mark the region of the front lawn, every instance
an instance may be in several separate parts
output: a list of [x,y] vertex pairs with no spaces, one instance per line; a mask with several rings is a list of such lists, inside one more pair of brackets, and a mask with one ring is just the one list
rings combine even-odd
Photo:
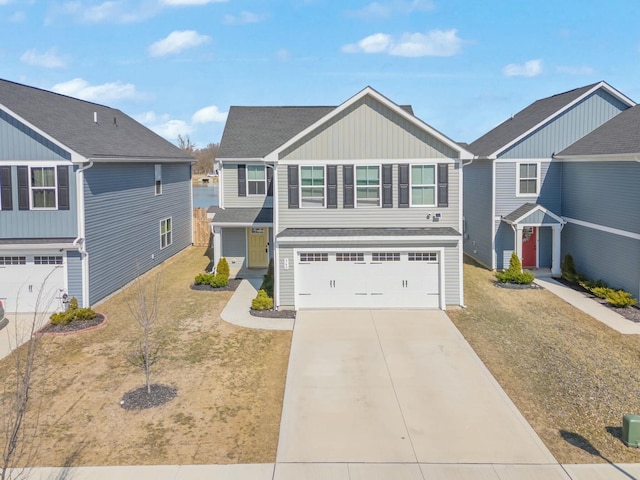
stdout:
[[[94,309],[107,316],[107,326],[101,329],[64,336],[46,336],[42,338],[38,376],[47,375],[43,390],[36,384],[34,405],[41,404],[37,454],[33,466],[100,465],[263,463],[275,461],[283,393],[292,332],[264,331],[240,328],[222,321],[219,314],[233,292],[227,291],[214,292],[189,289],[193,279],[209,262],[202,248],[190,248],[163,264],[159,319],[156,325],[154,341],[159,347],[158,361],[152,367],[151,382],[169,385],[177,389],[177,397],[164,405],[146,410],[127,411],[118,404],[125,393],[144,384],[144,370],[128,361],[143,333],[132,318],[121,293]],[[10,362],[6,359],[0,362],[0,381],[5,381]]]
[[620,438],[623,414],[640,414],[640,337],[633,335],[622,335],[571,306],[545,290],[511,290],[494,287],[494,273],[468,262],[465,266],[465,300],[467,308],[447,313],[560,463],[640,462],[640,450],[625,447]]

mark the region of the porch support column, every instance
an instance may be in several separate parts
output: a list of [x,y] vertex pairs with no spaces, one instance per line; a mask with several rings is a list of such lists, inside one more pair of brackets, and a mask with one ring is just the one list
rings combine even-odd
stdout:
[[516,249],[516,254],[520,260],[521,263],[522,261],[522,257],[523,235],[523,226],[519,225],[516,225],[515,233],[516,235],[515,241]]
[[552,276],[557,277],[561,276],[561,225],[553,225],[552,228],[553,233],[552,246],[552,265],[551,272]]
[[214,272],[221,257],[222,240],[221,239],[221,227],[214,227],[213,230],[214,235],[213,236],[213,256]]

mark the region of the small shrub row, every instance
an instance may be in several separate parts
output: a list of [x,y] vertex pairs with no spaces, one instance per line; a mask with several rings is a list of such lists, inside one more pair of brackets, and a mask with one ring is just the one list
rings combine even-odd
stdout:
[[219,288],[228,286],[229,282],[230,270],[226,258],[222,257],[218,262],[216,269],[216,273],[201,273],[196,276],[194,282],[197,285],[208,285],[214,288]]
[[564,258],[562,264],[562,277],[569,282],[580,286],[597,297],[605,300],[611,305],[618,308],[625,308],[637,304],[637,300],[628,292],[611,288],[602,280],[591,280],[584,277],[577,272],[575,266],[574,261],[571,255],[567,254]]
[[273,259],[271,259],[269,263],[266,275],[264,275],[262,284],[260,289],[265,291],[270,298],[273,298],[274,278],[274,270]]
[[89,308],[79,308],[77,299],[73,296],[69,302],[68,307],[66,312],[60,312],[52,314],[50,318],[51,325],[67,325],[74,321],[83,321],[90,320],[96,317],[96,312]]
[[265,290],[260,289],[256,297],[252,301],[251,308],[254,310],[269,310],[273,309],[274,304],[273,299],[269,296]]
[[531,284],[535,278],[534,274],[527,270],[522,271],[522,266],[519,258],[514,252],[511,256],[510,261],[510,265],[508,269],[501,272],[496,272],[496,277],[499,283],[521,284],[526,285]]

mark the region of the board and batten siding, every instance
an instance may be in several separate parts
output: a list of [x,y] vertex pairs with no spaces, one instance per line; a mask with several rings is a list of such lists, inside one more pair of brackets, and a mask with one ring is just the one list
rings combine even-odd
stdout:
[[[68,163],[67,167],[69,184],[69,210],[19,210],[18,193],[18,180],[17,167],[9,162],[3,162],[3,166],[8,163],[11,168],[12,200],[13,210],[0,210],[0,238],[75,238],[77,234],[77,206],[75,173],[76,167]],[[52,166],[60,165],[60,162],[52,162]],[[39,166],[47,163],[38,161]]]
[[225,208],[272,208],[273,204],[273,197],[265,195],[248,195],[240,197],[238,194],[238,164],[230,163],[223,164],[223,191],[219,193],[223,199]]
[[501,158],[550,158],[553,154],[561,151],[627,108],[628,106],[604,90],[600,89],[591,95],[564,112],[551,122],[543,126],[500,155]]
[[[153,163],[96,163],[84,173],[84,182],[86,217],[86,247],[89,253],[89,303],[94,304],[122,287],[139,275],[158,265],[191,244],[192,226],[191,195],[191,169],[190,164],[162,163],[162,195],[155,195],[155,172]],[[160,221],[170,217],[172,221],[172,244],[162,250],[160,242]]]
[[[518,162],[495,162],[495,193],[496,199],[495,212],[496,216],[506,216],[521,206],[526,203],[538,203],[554,213],[559,214],[561,207],[561,191],[563,171],[562,163],[555,161],[539,161],[540,169],[539,177],[540,181],[538,196],[517,196],[518,178]],[[524,160],[520,163],[537,163],[534,159],[530,162]]]
[[464,224],[464,249],[466,253],[488,266],[492,266],[492,201],[493,197],[492,184],[492,161],[477,160],[463,168],[464,188],[463,208]]
[[79,251],[70,250],[72,251],[67,251],[67,259],[66,263],[67,273],[67,282],[68,294],[70,298],[74,297],[78,300],[78,304],[82,305],[83,296],[82,293],[82,270],[81,255]]
[[562,230],[562,255],[571,254],[574,260],[577,272],[591,279],[602,279],[613,288],[626,290],[631,293],[634,298],[640,298],[640,240],[605,232],[571,223],[567,223]]
[[222,250],[221,257],[225,257],[227,260],[230,266],[236,266],[242,268],[246,266],[246,256],[247,252],[246,237],[246,227],[236,228],[228,228],[226,227],[221,230]]
[[356,102],[280,153],[279,158],[289,160],[320,161],[327,159],[347,160],[374,159],[450,158],[457,157],[457,152],[398,114],[371,97],[367,96]]
[[[337,208],[288,208],[288,192],[285,187],[288,183],[288,178],[286,165],[279,165],[277,170],[279,190],[278,195],[278,227],[280,232],[287,228],[355,228],[388,227],[450,227],[458,231],[461,212],[461,208],[459,204],[459,164],[450,163],[448,167],[448,207],[418,207],[398,208],[398,164],[393,164],[392,199],[394,208],[367,207],[343,208],[343,169],[339,165],[337,169]],[[436,212],[442,216],[438,222],[435,217]],[[435,163],[424,160],[424,164]],[[352,162],[351,165],[357,165],[359,162]],[[431,218],[426,219],[429,213]],[[367,165],[373,164],[366,161]]]
[[567,217],[634,233],[640,234],[640,163],[633,161],[627,162],[567,162],[562,165],[564,170],[562,188],[562,215]]
[[14,161],[65,160],[71,160],[71,154],[49,140],[13,117],[4,111],[0,109],[0,160]]

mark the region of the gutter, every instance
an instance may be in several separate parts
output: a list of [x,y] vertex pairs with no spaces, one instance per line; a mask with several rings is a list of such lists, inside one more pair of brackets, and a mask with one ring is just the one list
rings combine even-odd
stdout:
[[84,171],[92,167],[94,163],[92,159],[88,159],[88,164],[76,170],[76,193],[77,215],[77,236],[73,243],[78,249],[81,255],[82,275],[82,303],[83,307],[89,307],[89,254],[86,249],[85,214],[84,179]]

